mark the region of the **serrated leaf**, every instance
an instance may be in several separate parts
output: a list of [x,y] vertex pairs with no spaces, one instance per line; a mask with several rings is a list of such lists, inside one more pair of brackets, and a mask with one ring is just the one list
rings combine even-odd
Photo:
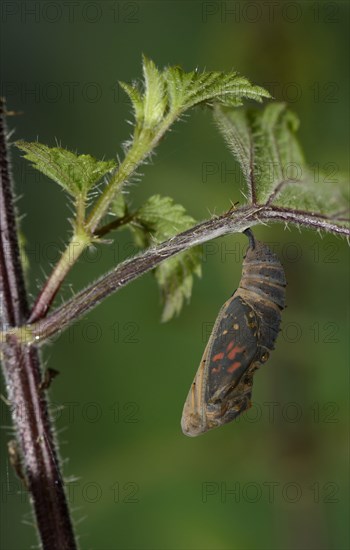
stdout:
[[303,155],[295,134],[299,123],[297,117],[289,111],[283,103],[274,103],[269,105],[262,111],[253,110],[245,112],[239,111],[227,111],[218,107],[215,112],[216,121],[230,149],[239,162],[247,184],[247,197],[250,202],[264,204],[283,181],[293,181],[301,179],[305,166]]
[[[144,247],[169,239],[176,234],[189,228],[195,224],[195,220],[187,215],[183,205],[175,204],[172,198],[155,195],[148,199],[144,205],[140,208],[135,216],[135,221],[131,224],[137,246]],[[155,275],[162,292],[164,307],[161,321],[166,321],[179,313],[185,301],[188,301],[191,295],[194,273],[199,277],[201,273],[200,256],[200,249],[196,247],[167,260],[155,269]]]
[[182,205],[174,203],[173,199],[169,197],[163,197],[159,195],[153,195],[139,208],[137,215],[137,220],[141,222],[145,229],[149,231],[158,243],[169,238],[175,234],[193,226],[195,221],[191,216],[187,215],[185,208]]
[[166,97],[164,91],[164,84],[162,75],[153,62],[144,56],[143,59],[143,70],[145,87],[144,100],[144,128],[152,128],[158,125],[162,120],[167,104]]
[[338,219],[342,221],[349,220],[349,183],[343,174],[338,174],[333,177],[325,173],[318,173],[313,171],[307,170],[300,181],[290,182],[286,182],[280,189],[273,201],[274,205],[292,209],[296,208],[310,213],[314,215],[320,214],[335,221]]
[[251,203],[253,200],[252,180],[253,174],[252,168],[254,163],[254,150],[252,132],[248,118],[248,114],[246,110],[238,110],[234,113],[225,111],[217,107],[214,112],[215,119],[224,138],[227,143],[229,148],[239,163],[243,174],[246,185],[244,195]]
[[186,74],[180,67],[169,67],[164,72],[164,78],[167,84],[169,106],[170,110],[182,112],[196,105],[203,103],[210,105],[216,103],[228,106],[238,106],[243,104],[243,98],[253,99],[260,102],[264,98],[268,98],[272,96],[264,89],[258,86],[253,85],[244,77],[235,72],[226,73],[220,72],[202,72],[194,71]]
[[284,103],[272,103],[260,111],[226,110],[217,106],[215,110],[215,117],[219,127],[231,151],[241,166],[247,187],[244,193],[250,203],[274,205],[289,209],[297,209],[317,215],[329,217],[336,221],[338,216],[343,221],[348,207],[349,188],[345,178],[336,175],[331,181],[327,175],[310,170],[306,165],[302,151],[296,136],[299,122],[295,114],[288,110]]
[[179,314],[185,302],[188,302],[192,294],[193,280],[193,275],[201,276],[201,255],[200,250],[198,247],[182,253],[173,258],[169,259],[156,268],[155,275],[162,292],[163,307],[162,320],[164,323]]
[[144,117],[144,105],[142,95],[136,84],[130,85],[124,82],[120,81],[119,80],[119,84],[123,90],[127,93],[131,101],[133,106],[135,119],[138,125],[142,124]]
[[303,154],[295,134],[299,126],[299,121],[296,115],[287,109],[286,105],[279,103],[269,105],[262,111],[255,114],[252,119],[253,132],[256,138],[255,153],[255,161],[254,165],[258,168],[256,176],[257,196],[258,202],[264,203],[276,189],[281,182],[290,182],[301,179],[306,168]]
[[177,66],[164,68],[161,72],[152,61],[144,56],[143,61],[143,93],[140,92],[137,85],[130,85],[120,82],[121,86],[129,96],[132,102],[134,110],[137,130],[141,127],[150,130],[156,129],[169,114],[169,125],[188,109],[197,105],[204,104],[211,106],[216,103],[231,107],[241,105],[244,98],[253,99],[257,101],[270,97],[269,92],[258,86],[254,86],[244,77],[235,72],[224,73],[220,72],[204,72],[194,71],[187,73]]
[[15,143],[18,148],[25,152],[24,158],[31,162],[33,167],[56,182],[73,196],[86,195],[90,189],[100,181],[106,174],[111,172],[116,166],[115,161],[99,161],[89,155],[78,155],[60,147],[51,148],[38,142],[29,142],[19,141]]

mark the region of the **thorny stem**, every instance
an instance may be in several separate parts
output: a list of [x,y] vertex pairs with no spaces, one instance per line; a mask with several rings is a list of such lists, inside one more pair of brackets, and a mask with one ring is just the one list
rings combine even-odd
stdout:
[[[35,346],[29,347],[21,343],[15,335],[9,335],[1,349],[1,360],[8,393],[8,399],[11,404],[11,411],[27,487],[30,493],[42,546],[46,550],[74,550],[76,545],[54,442],[45,394],[40,388],[41,379],[40,362],[38,350]],[[22,267],[20,260],[11,181],[6,140],[5,109],[4,101],[0,100],[0,166],[1,170],[0,195],[0,291],[1,302],[0,321],[2,328],[21,326],[29,315]]]
[[[260,211],[260,219],[269,222],[279,221],[288,223],[289,222],[298,225],[314,229],[322,230],[328,232],[349,237],[350,235],[350,230],[346,227],[333,223],[331,218],[324,217],[319,214],[315,216],[308,212],[301,211],[275,206],[267,206]],[[342,220],[337,218],[337,221],[348,221],[348,217]]]
[[349,229],[331,223],[326,220],[294,211],[290,211],[263,206],[244,206],[239,209],[227,212],[223,215],[204,222],[158,245],[131,259],[127,260],[80,292],[44,319],[34,324],[23,327],[22,337],[28,344],[35,343],[39,344],[68,327],[73,322],[99,304],[104,298],[120,289],[133,280],[154,268],[163,261],[189,248],[225,234],[243,231],[249,227],[262,222],[285,221],[313,228],[317,228],[331,232],[349,236]]

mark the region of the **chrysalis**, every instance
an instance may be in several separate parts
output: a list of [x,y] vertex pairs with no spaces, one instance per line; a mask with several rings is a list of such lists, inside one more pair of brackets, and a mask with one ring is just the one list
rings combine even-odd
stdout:
[[197,436],[211,429],[230,422],[250,407],[254,372],[269,359],[269,352],[273,349],[279,330],[281,319],[281,311],[285,306],[285,292],[286,282],[284,270],[279,260],[265,244],[255,240],[250,229],[244,231],[249,239],[249,246],[243,262],[242,276],[239,287],[228,301],[221,308],[203,355],[198,371],[192,384],[184,406],[181,424],[183,433],[189,436]]

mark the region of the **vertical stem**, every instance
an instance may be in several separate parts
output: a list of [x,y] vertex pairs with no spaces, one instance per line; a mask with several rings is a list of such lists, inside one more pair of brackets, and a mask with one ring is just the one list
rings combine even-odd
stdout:
[[[1,349],[1,358],[11,409],[12,416],[28,486],[32,501],[42,546],[46,550],[74,550],[76,545],[55,447],[45,394],[40,388],[41,374],[39,354],[37,348],[24,345],[14,336],[9,336]],[[28,307],[22,267],[20,261],[16,222],[14,208],[6,139],[5,110],[4,102],[0,99],[0,278],[0,296],[1,300],[0,323],[3,329],[22,326],[28,315]]]
[[23,271],[21,266],[16,224],[12,195],[10,172],[6,144],[6,127],[4,123],[4,105],[0,97],[0,176],[1,180],[0,185],[0,262],[1,302],[0,321],[2,325],[18,326],[24,323],[28,315],[28,306],[23,275]]

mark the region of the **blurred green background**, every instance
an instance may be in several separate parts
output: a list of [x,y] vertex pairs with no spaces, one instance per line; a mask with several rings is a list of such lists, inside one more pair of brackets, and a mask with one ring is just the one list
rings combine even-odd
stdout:
[[[255,377],[254,407],[238,421],[193,440],[182,435],[180,421],[183,404],[202,355],[208,333],[220,307],[237,286],[246,239],[241,235],[215,240],[204,248],[203,278],[195,282],[192,300],[177,319],[162,325],[159,292],[150,273],[110,298],[42,353],[46,364],[61,371],[50,392],[66,478],[71,480],[69,494],[82,549],[185,550],[299,550],[348,548],[348,413],[349,399],[347,306],[348,256],[346,240],[276,225],[256,229],[257,236],[275,245],[288,276],[288,307],[283,316],[283,330],[270,361]],[[300,137],[310,164],[339,172],[347,170],[348,116],[348,72],[345,52],[349,30],[347,2],[203,2],[199,1],[57,2],[2,2],[3,59],[2,80],[9,107],[25,113],[8,121],[17,138],[40,141],[53,146],[57,142],[79,152],[107,158],[122,154],[121,144],[129,135],[130,106],[115,81],[140,78],[142,51],[159,65],[179,64],[189,71],[195,67],[227,71],[233,68],[289,103],[301,119]],[[207,112],[198,109],[174,127],[159,148],[151,164],[142,168],[142,183],[129,189],[135,207],[155,192],[174,197],[199,221],[229,208],[231,201],[241,201],[238,170]],[[30,287],[33,298],[69,234],[70,207],[59,187],[35,173],[13,152],[13,166],[30,264]],[[1,528],[1,547],[7,550],[34,547],[36,539],[27,498],[7,461],[6,443],[11,433],[7,406],[1,401]],[[116,242],[84,257],[69,278],[61,296],[65,297],[130,254],[130,237],[127,232],[115,234]]]

